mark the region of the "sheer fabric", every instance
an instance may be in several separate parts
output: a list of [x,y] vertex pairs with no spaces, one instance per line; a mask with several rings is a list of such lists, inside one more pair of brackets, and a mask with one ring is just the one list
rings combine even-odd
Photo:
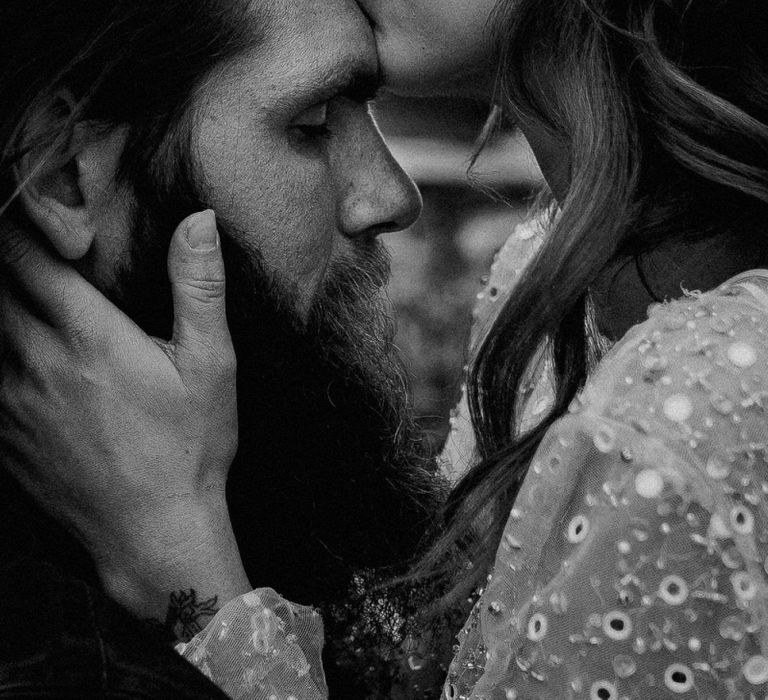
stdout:
[[[538,218],[531,218],[518,225],[495,257],[487,282],[479,294],[473,313],[473,320],[469,346],[471,355],[473,349],[477,347],[490,329],[497,314],[511,294],[526,266],[541,246],[545,230],[544,222]],[[455,484],[478,459],[474,431],[472,427],[466,393],[466,387],[462,387],[462,395],[458,404],[451,414],[449,435],[439,461],[441,470],[451,484]],[[551,404],[551,388],[546,379],[549,370],[543,363],[535,368],[529,382],[533,395],[527,403],[523,423],[524,428],[536,422]]]
[[328,696],[321,660],[323,641],[323,628],[320,615],[314,609],[290,603],[271,589],[258,589],[232,601],[221,609],[205,629],[188,643],[177,645],[177,651],[215,683],[232,698],[239,700],[325,700]]
[[[648,322],[634,328],[606,357],[569,413],[548,432],[532,464],[499,545],[494,573],[465,627],[443,692],[446,699],[586,698],[604,700],[692,697],[735,700],[768,696],[768,292],[768,272],[742,274],[719,289],[652,308]],[[327,698],[321,663],[322,625],[315,611],[290,604],[266,588],[230,602],[198,637],[178,650],[234,698],[281,700]],[[545,383],[529,401],[547,400]],[[528,406],[529,420],[535,420],[536,411]]]
[[587,698],[594,700],[629,698],[764,698],[768,692],[768,362],[768,276],[757,272],[738,277],[717,291],[654,307],[647,322],[633,329],[607,356],[569,413],[549,430],[530,468],[499,546],[493,575],[460,636],[460,649],[452,664],[443,694],[449,699]]

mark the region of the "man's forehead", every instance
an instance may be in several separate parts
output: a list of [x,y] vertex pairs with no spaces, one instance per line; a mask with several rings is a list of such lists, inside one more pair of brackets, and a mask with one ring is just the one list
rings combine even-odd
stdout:
[[264,23],[263,42],[258,53],[259,70],[264,72],[262,84],[266,83],[272,98],[281,102],[302,101],[315,97],[317,102],[327,99],[339,92],[354,92],[367,93],[379,86],[379,67],[374,38],[370,26],[354,0],[253,0]]

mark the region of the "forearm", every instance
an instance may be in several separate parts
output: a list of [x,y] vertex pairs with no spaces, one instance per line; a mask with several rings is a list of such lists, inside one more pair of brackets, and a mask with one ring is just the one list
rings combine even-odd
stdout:
[[230,523],[224,499],[220,503],[202,508],[187,508],[175,515],[171,513],[161,520],[155,520],[145,533],[138,533],[128,541],[97,558],[97,565],[106,591],[111,597],[138,617],[162,626],[178,641],[187,641],[200,632],[224,604],[251,589],[242,564]]

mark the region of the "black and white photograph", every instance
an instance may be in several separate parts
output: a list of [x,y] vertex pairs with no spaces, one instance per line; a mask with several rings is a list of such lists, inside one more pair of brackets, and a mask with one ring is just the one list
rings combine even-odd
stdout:
[[768,697],[768,3],[763,0],[0,0],[0,676],[0,698],[98,700],[754,700]]

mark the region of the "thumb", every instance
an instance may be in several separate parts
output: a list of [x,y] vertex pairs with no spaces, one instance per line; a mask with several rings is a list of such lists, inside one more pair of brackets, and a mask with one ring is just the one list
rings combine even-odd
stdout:
[[172,289],[174,309],[174,328],[172,341],[178,369],[182,377],[190,379],[206,377],[213,381],[216,368],[227,371],[234,367],[234,355],[226,319],[225,296],[225,273],[214,211],[208,210],[189,216],[178,226],[171,240],[168,262],[168,270]]

